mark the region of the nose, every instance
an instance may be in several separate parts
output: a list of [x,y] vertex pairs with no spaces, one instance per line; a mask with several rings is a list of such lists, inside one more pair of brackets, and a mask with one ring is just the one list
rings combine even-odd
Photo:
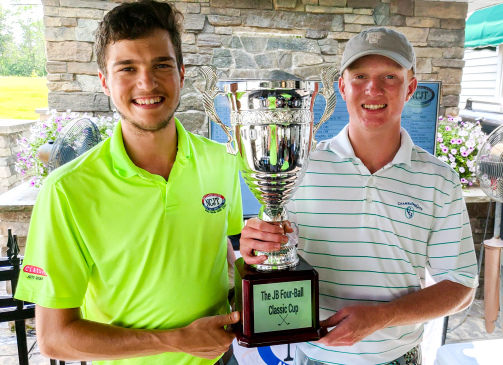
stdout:
[[155,89],[158,85],[156,78],[154,74],[151,70],[145,70],[140,72],[139,71],[137,85],[139,89],[145,90],[149,91]]
[[366,89],[366,94],[370,96],[377,96],[382,94],[383,93],[382,80],[378,77],[370,77],[368,81]]

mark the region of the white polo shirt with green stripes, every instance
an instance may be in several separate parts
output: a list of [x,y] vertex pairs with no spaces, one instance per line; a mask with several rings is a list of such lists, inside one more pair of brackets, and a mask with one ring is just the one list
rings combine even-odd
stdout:
[[[116,127],[113,136],[86,154],[54,171],[45,181],[36,201],[30,226],[24,264],[16,294],[17,298],[51,308],[80,308],[85,319],[129,328],[150,329],[170,329],[184,327],[200,317],[228,313],[227,235],[239,233],[243,225],[240,189],[236,157],[226,153],[226,146],[186,132],[180,123],[176,121],[178,144],[176,159],[168,180],[139,168],[131,161],[124,148],[120,122]],[[171,364],[213,364],[216,360],[206,360],[182,353],[166,353],[161,355],[116,361],[95,361],[94,364],[134,365]]]
[[[321,142],[311,156],[307,173],[289,205],[290,219],[298,229],[300,254],[318,271],[320,280],[320,319],[327,318],[346,306],[387,302],[421,289],[425,284],[425,269],[436,281],[449,280],[474,288],[478,284],[476,259],[469,220],[458,176],[451,167],[415,145],[403,127],[401,133],[401,146],[392,162],[372,175],[355,155],[349,140],[346,127],[331,140]],[[318,343],[304,343],[299,345],[309,358],[331,364],[363,365],[387,363],[401,356],[420,342],[423,334],[423,324],[416,324],[379,330],[353,346],[326,347]]]

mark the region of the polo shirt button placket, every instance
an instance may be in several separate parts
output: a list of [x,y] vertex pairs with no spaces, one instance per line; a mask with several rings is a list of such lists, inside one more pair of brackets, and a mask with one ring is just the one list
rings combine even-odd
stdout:
[[372,213],[374,209],[372,203],[373,203],[372,190],[374,178],[371,175],[367,180],[365,188],[365,213],[366,213],[364,221],[365,225],[373,225],[375,221],[374,216]]
[[372,197],[371,188],[373,187],[373,183],[374,181],[373,176],[370,176],[367,181],[366,192],[366,199],[367,203],[372,203],[373,201]]

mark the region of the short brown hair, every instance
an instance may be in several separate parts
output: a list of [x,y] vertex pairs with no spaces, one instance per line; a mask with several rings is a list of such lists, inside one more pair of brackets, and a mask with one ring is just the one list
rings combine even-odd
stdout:
[[151,0],[140,0],[139,2],[129,3],[125,3],[115,8],[106,14],[95,33],[96,40],[95,45],[98,66],[103,73],[106,74],[106,46],[121,40],[133,40],[147,37],[159,29],[165,30],[169,33],[171,41],[174,47],[178,69],[180,70],[183,64],[183,56],[182,51],[181,38],[183,15],[173,6],[169,4]]

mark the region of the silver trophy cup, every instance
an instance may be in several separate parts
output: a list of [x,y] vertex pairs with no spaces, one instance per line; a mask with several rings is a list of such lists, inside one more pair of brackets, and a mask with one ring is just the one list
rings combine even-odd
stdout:
[[[216,67],[204,65],[201,70],[205,78],[206,84],[203,93],[204,108],[209,118],[221,126],[228,137],[227,151],[240,157],[242,176],[250,189],[261,205],[258,218],[270,222],[282,222],[289,219],[284,206],[292,197],[306,171],[310,152],[317,146],[314,136],[322,124],[333,114],[336,103],[336,96],[333,85],[338,72],[334,68],[328,67],[323,69],[321,75],[323,87],[320,93],[326,98],[325,112],[315,126],[313,108],[315,99],[318,92],[318,83],[312,81],[284,80],[264,80],[235,82],[224,86],[224,93],[217,86]],[[281,270],[296,266],[299,261],[295,243],[288,242],[278,251],[271,252],[255,251],[256,255],[267,255],[268,259],[261,264],[253,266],[259,271]],[[217,95],[226,95],[231,107],[230,119],[232,128],[223,124],[215,110],[214,100]]]

